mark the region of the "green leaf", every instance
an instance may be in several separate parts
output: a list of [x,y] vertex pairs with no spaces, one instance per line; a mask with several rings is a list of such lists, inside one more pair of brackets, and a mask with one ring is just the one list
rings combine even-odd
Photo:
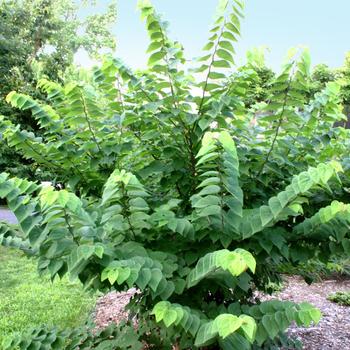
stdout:
[[162,42],[160,41],[156,41],[152,42],[149,46],[147,50],[147,54],[148,53],[152,52],[162,47]]
[[215,60],[213,63],[213,67],[220,68],[231,68],[231,67],[230,63],[225,60]]
[[247,266],[247,265],[243,258],[240,254],[236,254],[234,253],[227,256],[225,264],[227,269],[233,276],[237,276],[244,272],[246,270]]
[[313,309],[309,310],[309,313],[311,317],[313,322],[317,325],[320,321],[322,317],[322,314],[320,310],[315,308],[311,308]]
[[131,269],[127,267],[123,268],[119,268],[118,271],[117,282],[120,286],[123,283],[130,277],[131,273]]
[[166,327],[170,327],[173,323],[174,324],[177,319],[178,315],[176,311],[174,310],[168,309],[164,315],[163,318],[164,323]]
[[236,37],[230,32],[228,31],[224,31],[222,35],[222,37],[231,41],[237,41]]
[[256,261],[252,254],[249,252],[243,249],[238,248],[234,251],[237,253],[242,257],[245,263],[252,272],[255,273],[256,265]]
[[155,292],[156,292],[159,285],[159,284],[163,278],[163,275],[160,269],[152,269],[152,276],[149,282],[148,283],[151,289]]
[[95,246],[95,252],[94,250],[95,255],[101,259],[102,259],[104,253],[104,249],[103,246]]
[[210,72],[209,77],[211,79],[217,80],[220,79],[225,79],[226,77],[226,75],[222,73],[212,72]]
[[238,35],[240,34],[240,33],[237,27],[233,24],[229,22],[227,23],[226,23],[225,27],[230,31]]
[[145,288],[150,281],[152,277],[152,273],[150,269],[148,268],[143,268],[140,272],[137,280],[136,281],[137,286],[142,290]]
[[234,64],[234,60],[233,57],[230,52],[223,49],[218,49],[216,53],[218,57],[219,57],[227,61],[232,63],[233,64]]
[[163,59],[166,54],[165,51],[159,51],[154,53],[149,57],[148,64],[149,66],[153,66],[159,62],[159,61]]
[[214,340],[217,335],[218,334],[216,329],[213,329],[213,321],[206,323],[201,326],[198,331],[195,340],[195,345],[196,347],[200,347],[205,345],[209,345]]
[[82,245],[78,247],[77,250],[78,259],[84,259],[86,260],[90,258],[95,252],[96,247],[91,245]]
[[214,320],[215,324],[216,324],[219,336],[220,336],[224,339],[233,333],[238,329],[240,328],[243,322],[244,321],[240,318],[236,316],[229,314],[221,314]]
[[68,192],[64,190],[62,190],[58,192],[58,197],[57,199],[59,204],[64,207],[67,203],[69,201],[70,197]]
[[116,269],[112,269],[114,270],[109,270],[108,274],[107,275],[108,280],[112,286],[115,282],[116,282],[119,274],[119,271]]
[[275,320],[274,315],[264,315],[261,322],[264,327],[265,330],[268,334],[271,339],[273,339],[277,336],[279,332],[279,328],[277,323]]
[[242,323],[241,328],[249,342],[252,343],[254,342],[255,336],[257,330],[257,326],[255,321],[252,317],[245,315],[241,315],[240,318],[242,319]]
[[204,51],[208,51],[212,49],[214,45],[214,42],[210,41],[203,47],[202,51],[203,50]]
[[170,306],[170,303],[166,301],[160,301],[162,302],[158,302],[154,307],[151,314],[155,315],[156,321],[157,322],[158,322],[162,321]]
[[229,41],[220,41],[219,44],[220,47],[228,51],[228,52],[235,53],[234,47],[232,45]]

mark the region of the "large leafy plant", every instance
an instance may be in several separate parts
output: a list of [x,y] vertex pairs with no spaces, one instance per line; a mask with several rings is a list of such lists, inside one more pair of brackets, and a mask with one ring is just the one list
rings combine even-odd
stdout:
[[[106,291],[112,288],[121,291],[135,286],[139,290],[129,304],[130,318],[136,320],[136,326],[126,322],[125,327],[138,327],[133,340],[126,348],[141,348],[143,343],[160,348],[206,348],[244,349],[266,347],[279,340],[292,321],[308,326],[320,319],[320,312],[310,305],[279,301],[257,302],[252,299],[254,289],[267,289],[271,281],[279,278],[276,268],[282,262],[297,264],[316,256],[326,259],[332,254],[350,252],[348,205],[334,200],[331,186],[345,198],[338,176],[343,170],[339,160],[345,150],[346,131],[341,128],[332,129],[334,122],[343,118],[337,98],[337,84],[331,83],[317,96],[308,96],[309,57],[306,52],[288,62],[280,75],[273,79],[270,100],[245,106],[244,93],[254,77],[248,70],[229,76],[224,71],[233,67],[234,44],[239,36],[243,5],[240,1],[220,1],[217,17],[209,40],[195,69],[187,73],[182,46],[167,36],[166,25],[148,1],[142,1],[140,7],[151,41],[148,51],[150,70],[134,73],[119,60],[107,57],[102,65],[81,81],[64,86],[41,80],[40,87],[48,94],[47,106],[23,94],[11,92],[6,99],[13,106],[31,112],[43,129],[43,136],[38,137],[3,118],[0,125],[2,133],[10,145],[56,175],[52,187],[0,174],[0,197],[5,199],[19,220],[19,230],[2,225],[0,239],[5,245],[16,246],[38,257],[38,270],[54,277],[67,274],[82,281],[86,287]],[[64,333],[55,334],[53,330],[32,331],[36,342],[54,343],[53,337],[64,337]],[[33,339],[8,345],[30,348]],[[321,135],[326,129],[332,141],[322,141]],[[308,143],[317,143],[317,153]],[[116,342],[103,345],[112,349]],[[309,149],[311,155],[306,159],[304,153]]]

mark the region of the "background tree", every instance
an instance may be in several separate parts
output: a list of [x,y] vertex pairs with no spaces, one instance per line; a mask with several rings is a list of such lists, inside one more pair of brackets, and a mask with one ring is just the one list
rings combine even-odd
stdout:
[[350,52],[346,54],[343,66],[339,68],[333,69],[324,64],[321,64],[314,67],[312,74],[312,93],[320,92],[323,88],[324,89],[327,83],[330,82],[337,81],[340,86],[340,98],[344,108],[343,113],[347,116],[347,120],[342,121],[341,124],[347,128],[350,128]]
[[314,93],[319,92],[325,87],[328,82],[335,81],[337,78],[337,72],[333,69],[329,68],[326,64],[320,64],[315,66],[312,72],[312,77],[313,89]]
[[339,78],[341,85],[341,98],[343,103],[344,109],[344,113],[347,117],[346,128],[350,128],[350,53],[349,51],[346,55],[345,60],[343,65],[338,71]]
[[[10,108],[5,101],[6,95],[13,90],[19,91],[30,94],[39,99],[45,98],[36,88],[38,77],[46,77],[53,81],[62,82],[65,70],[72,64],[75,53],[80,49],[84,49],[92,56],[96,57],[101,49],[106,48],[113,50],[115,46],[115,40],[111,34],[110,25],[116,21],[116,5],[112,1],[104,13],[91,15],[83,19],[79,18],[78,14],[79,8],[82,3],[71,0],[1,0],[0,5],[0,114],[10,117],[15,124],[20,123],[25,129],[38,131],[39,127],[31,114],[23,111],[17,112]],[[32,177],[36,166],[8,148],[0,134],[1,141],[0,148],[0,167],[14,174],[21,174]],[[90,2],[84,2],[87,6]]]
[[238,68],[236,72],[232,76],[232,84],[238,84],[241,86],[245,84],[244,93],[242,90],[243,101],[246,107],[250,107],[259,102],[265,102],[269,99],[271,91],[271,86],[275,73],[266,65],[265,54],[266,49],[263,47],[255,48],[247,52],[247,60],[246,64]]

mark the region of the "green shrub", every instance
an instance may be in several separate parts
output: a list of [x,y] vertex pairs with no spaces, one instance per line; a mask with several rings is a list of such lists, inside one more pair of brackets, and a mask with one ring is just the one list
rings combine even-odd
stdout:
[[348,306],[350,306],[350,292],[337,292],[328,296],[328,300],[332,301],[341,305]]
[[350,262],[348,256],[342,255],[332,257],[326,262],[321,261],[317,258],[311,259],[308,261],[295,266],[289,263],[281,265],[277,268],[280,272],[288,274],[300,275],[304,278],[306,282],[311,283],[314,281],[319,281],[339,275],[348,276],[350,275]]
[[21,334],[17,334],[12,340],[8,340],[3,346],[3,350],[9,350],[15,348],[26,349],[45,348],[55,350],[75,350],[106,349],[121,350],[128,349],[133,350],[140,349],[142,345],[136,338],[134,329],[122,321],[118,326],[111,325],[102,330],[94,329],[91,325],[87,325],[71,329],[60,330],[53,327],[43,326],[29,329]]
[[348,131],[340,127],[333,128],[334,122],[343,118],[338,100],[339,85],[329,83],[322,92],[312,96],[309,92],[310,60],[308,52],[301,52],[285,65],[281,74],[273,78],[269,103],[244,104],[244,92],[250,77],[244,74],[227,77],[223,70],[233,68],[234,44],[238,37],[243,6],[239,1],[220,1],[217,18],[199,66],[191,72],[186,71],[182,46],[168,38],[165,24],[148,1],[141,1],[140,6],[151,41],[148,51],[150,70],[134,73],[118,60],[109,57],[82,83],[71,83],[65,86],[42,80],[40,85],[48,95],[49,105],[44,105],[25,95],[13,92],[6,98],[12,106],[30,111],[47,132],[39,138],[4,119],[0,123],[4,136],[11,146],[55,173],[60,187],[46,186],[0,174],[0,198],[5,198],[18,219],[22,235],[4,228],[1,238],[9,245],[18,245],[37,255],[39,270],[52,276],[69,274],[72,278],[77,277],[87,287],[103,291],[136,287],[140,290],[129,304],[130,317],[137,321],[139,331],[134,333],[134,346],[141,348],[139,342],[161,349],[170,349],[175,345],[182,349],[205,348],[242,349],[272,347],[283,340],[283,333],[293,321],[306,326],[319,321],[321,313],[309,304],[275,300],[259,303],[252,302],[253,290],[267,290],[279,280],[278,266],[282,263],[300,264],[320,255],[325,259],[336,254],[350,252],[349,221],[350,206],[340,201],[347,196],[339,180],[344,170],[340,163],[348,147]]

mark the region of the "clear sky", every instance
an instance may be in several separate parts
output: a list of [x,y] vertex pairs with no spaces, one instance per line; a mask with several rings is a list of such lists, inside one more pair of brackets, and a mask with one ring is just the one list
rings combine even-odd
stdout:
[[[287,51],[290,47],[302,45],[310,48],[313,64],[325,63],[334,68],[342,64],[345,53],[350,50],[350,0],[246,0],[245,18],[242,23],[242,38],[237,44],[237,63],[243,63],[245,59],[245,52],[252,47],[261,46],[267,46],[270,50],[267,59],[268,64],[275,69],[279,68]],[[153,0],[152,2],[159,13],[163,14],[165,19],[170,21],[170,37],[179,40],[184,46],[187,59],[199,56],[201,48],[205,43],[208,36],[208,32],[215,10],[217,0]],[[136,8],[137,0],[118,0],[118,21],[112,29],[117,38],[117,50],[116,55],[122,58],[131,68],[142,68],[146,66],[147,58],[145,52],[148,45],[148,40],[144,25]],[[88,65],[89,61],[84,54],[78,54],[77,61],[84,65]],[[103,9],[108,0],[97,0],[98,5]]]

